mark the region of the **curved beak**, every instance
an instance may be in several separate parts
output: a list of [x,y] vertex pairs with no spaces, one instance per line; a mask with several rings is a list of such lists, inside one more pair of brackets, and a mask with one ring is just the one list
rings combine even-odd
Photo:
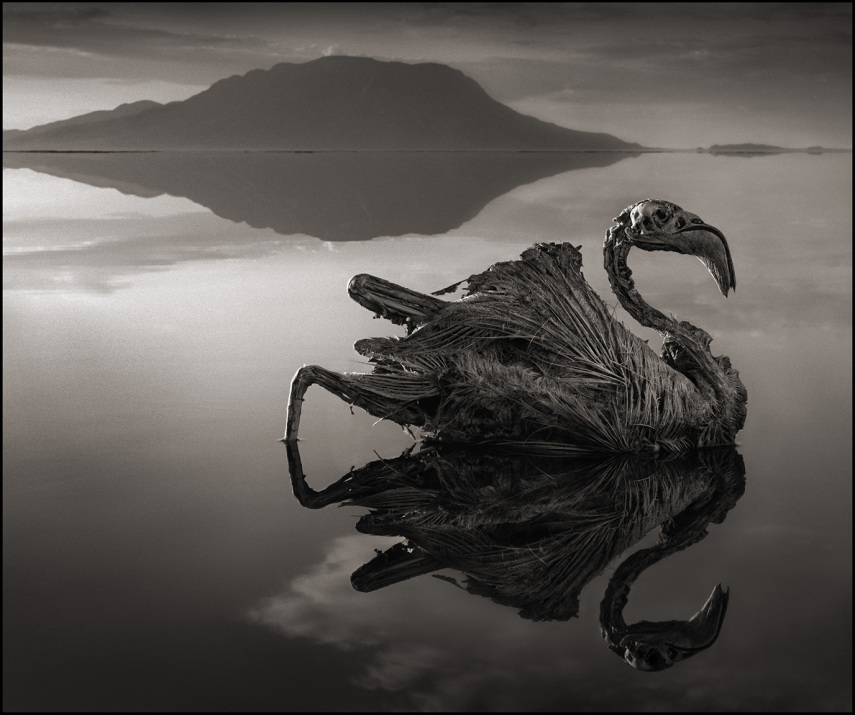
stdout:
[[734,267],[727,241],[723,233],[718,229],[705,223],[692,223],[674,233],[679,234],[693,234],[682,252],[697,256],[704,264],[714,278],[722,294],[726,297],[729,291],[736,288]]
[[704,230],[717,235],[720,239],[726,243],[725,237],[721,231],[715,227],[704,223],[692,223],[679,230],[675,231],[675,233],[683,233],[694,230]]
[[726,238],[720,230],[703,222],[700,217],[666,201],[647,199],[629,208],[614,220],[623,228],[623,236],[617,236],[616,245],[624,241],[645,251],[670,251],[698,257],[704,264],[715,279],[722,294],[726,297],[730,289],[735,289],[735,274],[732,260]]

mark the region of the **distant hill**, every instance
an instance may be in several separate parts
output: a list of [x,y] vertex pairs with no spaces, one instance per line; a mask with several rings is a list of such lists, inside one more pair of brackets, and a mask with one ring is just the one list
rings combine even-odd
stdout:
[[805,148],[787,148],[778,146],[752,143],[742,143],[740,144],[713,145],[707,149],[699,148],[698,153],[725,154],[750,155],[793,153],[799,153],[820,154],[828,152],[834,152],[838,153],[846,150],[830,149],[819,146],[813,146]]
[[151,108],[164,106],[157,102],[146,100],[121,105],[113,110],[106,110],[96,111],[68,119],[37,126],[29,130],[4,130],[3,135],[4,145],[8,139],[19,137],[33,138],[40,136],[48,136],[57,131],[62,131],[68,128],[85,126],[99,123],[108,120],[132,116]]
[[126,150],[496,150],[514,151],[591,150],[635,151],[642,147],[603,133],[575,131],[523,115],[491,98],[476,82],[456,69],[437,63],[409,64],[356,57],[330,56],[300,64],[286,63],[221,80],[187,100],[161,105],[155,102],[140,102],[104,112],[96,112],[22,131],[3,132],[4,150],[103,151]]
[[741,143],[739,144],[713,145],[707,150],[711,153],[778,153],[785,152],[790,150],[778,146],[752,143]]

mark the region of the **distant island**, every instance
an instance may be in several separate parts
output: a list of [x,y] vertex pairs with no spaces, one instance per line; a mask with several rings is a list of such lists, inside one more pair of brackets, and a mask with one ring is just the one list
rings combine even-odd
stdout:
[[805,148],[788,148],[771,145],[751,143],[743,143],[739,144],[727,144],[723,145],[715,144],[706,149],[699,147],[697,153],[748,155],[763,155],[787,153],[799,153],[820,154],[828,152],[847,152],[851,150],[831,149],[819,146],[813,146]]
[[253,70],[244,75],[226,78],[188,99],[164,104],[145,100],[28,129],[3,131],[4,151],[156,151],[173,150],[314,151],[636,151],[643,147],[604,133],[575,131],[522,114],[491,98],[478,83],[456,69],[437,63],[407,64],[360,57],[330,56],[303,63],[280,63],[268,70]]

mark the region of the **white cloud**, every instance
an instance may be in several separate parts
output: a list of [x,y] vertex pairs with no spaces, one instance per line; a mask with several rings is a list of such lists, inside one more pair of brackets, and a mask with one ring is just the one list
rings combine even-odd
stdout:
[[289,583],[282,592],[259,603],[248,614],[251,620],[269,626],[290,637],[303,637],[350,652],[359,652],[363,665],[354,682],[361,687],[397,692],[407,688],[422,705],[432,701],[436,707],[455,708],[465,702],[468,694],[494,678],[501,678],[511,671],[551,677],[563,668],[572,669],[572,662],[580,653],[567,641],[568,623],[536,624],[520,619],[515,610],[497,606],[436,579],[423,576],[371,593],[357,593],[350,585],[350,573],[375,556],[374,549],[385,549],[401,539],[353,535],[334,539],[323,561]]

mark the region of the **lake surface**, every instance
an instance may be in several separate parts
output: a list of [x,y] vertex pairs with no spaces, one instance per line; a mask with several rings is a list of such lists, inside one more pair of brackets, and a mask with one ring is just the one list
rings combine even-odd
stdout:
[[[844,711],[852,709],[851,267],[852,261],[851,154],[737,157],[677,154],[551,156],[168,155],[4,155],[3,373],[4,377],[4,708],[22,710],[539,711]],[[356,273],[371,273],[424,292],[435,291],[519,254],[534,242],[568,241],[582,248],[586,278],[610,306],[616,304],[601,266],[602,235],[621,208],[646,197],[669,199],[721,229],[729,239],[738,287],[726,301],[698,260],[674,254],[631,255],[637,286],[650,304],[708,330],[714,354],[728,354],[749,391],[748,418],[737,449],[744,463],[744,492],[702,541],[654,563],[635,583],[624,614],[627,622],[688,619],[720,582],[731,593],[719,639],[708,649],[662,673],[633,671],[600,636],[599,604],[622,556],[581,587],[576,619],[535,622],[510,607],[454,587],[463,574],[448,569],[361,593],[351,586],[351,573],[402,539],[356,532],[362,506],[305,510],[293,496],[282,437],[290,379],[303,363],[356,372],[369,369],[351,345],[359,338],[403,333],[347,298],[346,283]],[[414,443],[409,435],[312,387],[304,407],[300,453],[309,484],[318,490],[372,461],[393,459]],[[637,326],[619,310],[617,315],[658,349],[658,336]],[[633,549],[655,544],[655,529]]]

